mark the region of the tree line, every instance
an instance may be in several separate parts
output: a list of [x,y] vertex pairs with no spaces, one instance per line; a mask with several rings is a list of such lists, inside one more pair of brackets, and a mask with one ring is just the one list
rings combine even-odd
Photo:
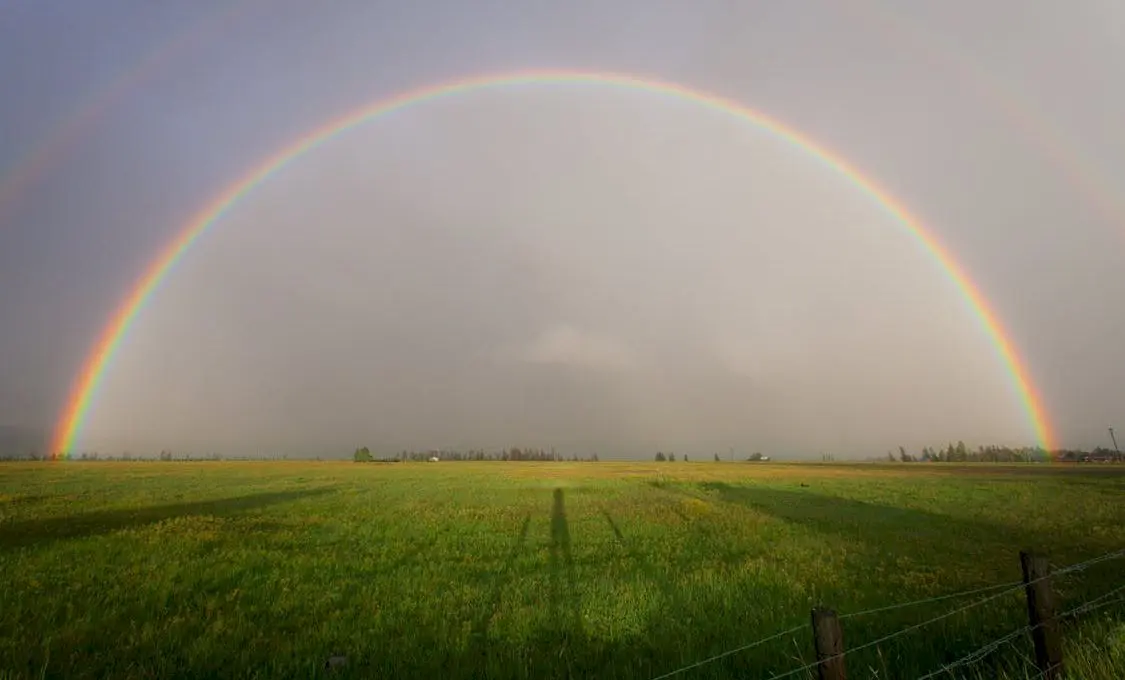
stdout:
[[[1057,462],[1081,463],[1100,462],[1125,462],[1125,458],[1120,451],[1099,446],[1091,450],[1073,449],[1046,450],[1040,447],[979,446],[972,450],[961,441],[940,447],[924,447],[915,454],[902,446],[887,452],[885,457],[867,460],[902,463],[1000,463]],[[440,461],[538,461],[599,462],[598,453],[586,455],[558,453],[554,448],[522,447],[515,446],[499,451],[487,451],[483,449],[414,451],[405,450],[390,456],[377,457],[366,446],[355,449],[352,459],[357,462],[424,462],[436,459]],[[228,461],[289,460],[290,456],[283,454],[234,455],[181,453],[164,450],[155,456],[123,452],[115,454],[84,452],[70,456],[52,456],[33,451],[20,452],[9,449],[0,451],[0,461],[40,461],[61,458],[84,461]],[[690,461],[689,455],[658,451],[653,458],[656,462]],[[754,452],[740,461],[769,461],[770,457]],[[821,454],[822,462],[836,461],[834,454]],[[713,462],[721,462],[727,459],[715,452],[712,457]],[[322,456],[308,457],[297,456],[293,458],[323,460]]]
[[918,456],[908,452],[904,446],[898,446],[897,456],[892,450],[887,452],[887,461],[907,463],[918,462],[951,463],[998,463],[1043,462],[1053,461],[1062,462],[1123,462],[1125,459],[1120,452],[1103,447],[1098,447],[1090,451],[1074,449],[1060,449],[1049,452],[1041,447],[978,446],[975,450],[969,449],[962,440],[955,444],[949,443],[944,447],[923,447]]

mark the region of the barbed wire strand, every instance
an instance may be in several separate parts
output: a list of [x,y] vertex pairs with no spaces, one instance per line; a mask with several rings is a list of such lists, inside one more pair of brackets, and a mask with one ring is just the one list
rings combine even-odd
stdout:
[[1087,611],[1086,607],[1091,607],[1125,590],[1125,584],[1109,591],[1070,610],[1058,616],[1063,617],[1079,614]]
[[836,658],[881,644],[895,638],[926,626],[937,621],[945,619],[1006,595],[1023,588],[1023,584],[979,600],[927,620],[896,631],[859,646],[851,648],[839,655],[803,666],[782,674],[771,676],[768,680],[780,680],[817,667],[831,659]]
[[[1026,633],[1030,633],[1044,624],[1040,623],[1033,626],[1028,625],[1014,631],[938,669],[920,677],[918,680],[928,680],[942,674],[981,660],[1005,644],[1011,643]],[[1071,609],[1056,615],[1056,619],[1067,618],[1125,601],[1125,597],[1105,602],[1106,598],[1125,590],[1125,586],[1120,586]],[[1042,671],[1031,679],[1035,680],[1045,676],[1047,671]]]
[[[945,619],[1024,588],[1029,585],[1063,574],[1067,574],[1082,571],[1091,566],[1113,559],[1125,556],[1125,550],[1118,550],[1109,552],[1094,558],[1062,568],[1055,572],[1012,587],[969,604],[917,624],[912,625],[889,634],[875,640],[847,650],[840,655],[799,667],[783,674],[771,676],[768,680],[780,680],[817,667],[832,659],[878,645],[905,634],[926,626],[937,621]],[[1071,613],[1081,613],[1076,611]]]
[[[1105,595],[1095,599],[1095,600],[1058,615],[1057,618],[1073,616],[1078,614],[1085,613],[1116,604],[1125,603],[1125,598],[1120,598],[1106,602],[1094,603],[1098,600],[1101,600]],[[1046,669],[1027,679],[1029,680],[1043,680],[1051,669]],[[1124,586],[1110,592],[1115,592],[1125,589]],[[1038,626],[1033,627],[1029,627],[1029,631],[1033,629]]]
[[993,585],[965,591],[922,599],[910,602],[896,604],[840,615],[838,619],[843,620],[876,613],[880,613],[900,609],[956,598],[980,594],[1005,588],[1012,588],[1023,584],[1021,580],[1006,583]]
[[[915,606],[960,597],[964,597],[996,590],[1002,588],[1009,588],[1022,585],[1022,581],[1000,584],[939,596],[851,613],[838,617],[841,619],[852,618],[870,614]],[[799,631],[806,626],[801,625],[793,628],[700,661],[656,677],[651,680],[661,680],[668,678],[728,656],[760,645]]]
[[979,648],[960,658],[922,676],[917,680],[927,680],[979,661],[1004,645],[1013,642],[1024,634],[1031,632],[1034,628],[1028,625],[1003,636]]
[[1077,571],[1081,571],[1093,565],[1119,558],[1125,557],[1125,549],[1112,551],[1078,564],[1060,568],[1054,571],[1052,575],[1065,575]]
[[1075,616],[1118,604],[1125,602],[1125,597],[1117,599],[1081,607],[1065,613],[1058,617],[1070,617]]
[[742,646],[738,648],[727,651],[678,669],[655,677],[651,680],[663,680],[729,656],[758,646],[800,631],[804,629],[807,625],[803,624],[781,632]]
[[[982,593],[1005,588],[1000,592],[923,622],[910,626],[858,647],[852,648],[843,653],[846,654],[877,645],[899,636],[993,600],[1047,578],[1081,571],[1096,564],[1125,556],[1125,549],[1115,550],[1088,560],[1061,568],[1048,575],[1033,580],[1026,585],[1021,581],[1002,584],[894,605],[870,609],[841,616],[840,619],[852,618],[869,614]],[[801,625],[713,656],[655,677],[651,680],[663,680],[721,659],[797,632],[806,627]],[[769,680],[779,680],[816,667],[824,663],[823,660],[794,669],[784,674],[772,676]]]

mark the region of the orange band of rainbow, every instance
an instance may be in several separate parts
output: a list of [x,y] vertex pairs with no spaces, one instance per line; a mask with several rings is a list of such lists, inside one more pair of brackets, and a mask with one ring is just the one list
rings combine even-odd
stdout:
[[1013,344],[979,289],[936,238],[893,197],[838,156],[785,125],[733,101],[676,84],[623,74],[565,71],[533,71],[467,78],[417,89],[375,102],[319,127],[278,152],[230,186],[196,214],[150,265],[108,323],[81,369],[55,430],[51,450],[56,456],[65,456],[73,450],[101,381],[115,353],[134,320],[175,263],[202,234],[246,194],[294,160],[332,138],[382,115],[444,96],[484,89],[548,83],[580,83],[611,86],[678,97],[737,117],[777,136],[821,161],[870,196],[921,242],[956,284],[986,330],[1014,383],[1038,444],[1049,451],[1056,448],[1042,403]]

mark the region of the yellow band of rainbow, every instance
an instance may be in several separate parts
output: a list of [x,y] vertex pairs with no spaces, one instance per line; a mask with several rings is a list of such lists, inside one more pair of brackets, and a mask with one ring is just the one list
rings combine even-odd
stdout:
[[441,97],[483,89],[550,83],[579,83],[619,87],[678,97],[737,117],[771,133],[820,160],[870,196],[921,242],[955,283],[986,330],[1013,381],[1039,446],[1051,452],[1055,447],[1052,433],[1041,401],[1022,360],[979,288],[933,235],[892,196],[837,155],[781,123],[729,99],[668,82],[625,74],[555,70],[521,72],[471,77],[417,89],[376,101],[317,128],[282,149],[226,189],[195,215],[150,265],[108,322],[83,365],[56,426],[51,451],[63,457],[72,452],[100,384],[115,353],[139,312],[177,261],[202,234],[245,195],[287,164],[332,138],[384,114]]

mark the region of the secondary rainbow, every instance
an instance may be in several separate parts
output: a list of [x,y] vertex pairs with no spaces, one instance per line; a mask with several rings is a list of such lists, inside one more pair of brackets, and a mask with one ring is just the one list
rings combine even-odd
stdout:
[[72,452],[105,372],[136,317],[177,262],[205,231],[257,186],[296,159],[334,137],[385,114],[434,99],[477,90],[550,83],[568,83],[612,86],[678,97],[741,118],[810,154],[863,190],[918,239],[952,279],[984,327],[1013,382],[1040,447],[1053,451],[1054,441],[1042,402],[1014,345],[981,292],[941,243],[890,194],[835,154],[786,125],[729,99],[669,82],[619,73],[543,70],[471,77],[408,91],[360,108],[311,131],[268,159],[228,187],[197,213],[149,266],[110,319],[82,367],[55,428],[51,452],[64,457]]
[[0,178],[0,224],[15,212],[19,200],[72,150],[107,113],[131,91],[144,82],[152,79],[179,56],[197,49],[222,30],[238,21],[252,9],[258,6],[259,1],[241,0],[209,15],[199,22],[190,26],[141,60],[136,66],[121,74],[106,87],[97,91],[83,102],[76,112],[50,131],[39,144],[34,146]]
[[1038,109],[1013,84],[996,77],[980,65],[972,62],[954,45],[942,45],[938,33],[910,19],[907,13],[896,11],[891,5],[858,0],[840,5],[862,15],[865,24],[880,31],[885,38],[908,50],[915,51],[950,72],[977,97],[1003,116],[1005,122],[1013,126],[1030,145],[1036,147],[1059,172],[1069,185],[1076,189],[1098,217],[1115,226],[1125,225],[1125,203],[1121,199],[1121,192],[1113,187],[1107,175],[1095,171],[1096,165],[1071,138]]
[[[953,72],[980,98],[988,102],[1016,126],[1030,144],[1039,146],[1045,157],[1055,165],[1068,183],[1077,189],[1102,218],[1115,225],[1125,224],[1125,206],[1106,177],[1095,172],[1093,163],[1053,125],[1010,86],[969,63],[956,49],[942,47],[928,31],[921,29],[890,8],[858,0],[841,5],[852,10],[872,27],[883,30],[883,36],[921,51]],[[192,29],[181,34],[123,74],[50,133],[38,146],[34,146],[0,178],[0,224],[11,217],[19,202],[35,184],[49,173],[112,106],[143,81],[151,79],[178,54],[194,49],[263,1],[240,0],[219,10]]]

